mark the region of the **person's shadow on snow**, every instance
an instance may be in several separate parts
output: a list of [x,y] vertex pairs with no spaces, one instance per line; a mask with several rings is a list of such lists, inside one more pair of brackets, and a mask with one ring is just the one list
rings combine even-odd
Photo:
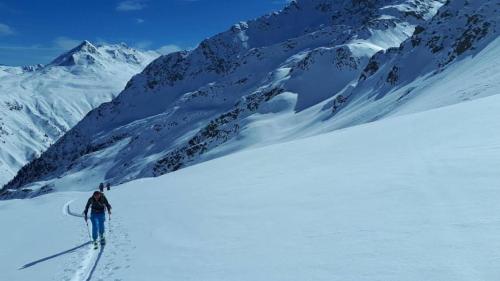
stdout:
[[31,262],[26,264],[19,268],[19,270],[22,270],[33,266],[37,264],[54,258],[67,254],[74,252],[79,249],[91,244],[91,242],[90,241],[82,244],[73,248],[66,250],[50,256]]

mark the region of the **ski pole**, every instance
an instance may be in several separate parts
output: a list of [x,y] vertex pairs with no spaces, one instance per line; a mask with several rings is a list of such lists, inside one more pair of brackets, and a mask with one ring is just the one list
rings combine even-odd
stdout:
[[112,226],[111,219],[111,215],[112,214],[108,213],[108,219],[109,217],[108,224],[108,231],[111,235],[112,232],[112,229],[111,224]]
[[87,226],[88,234],[90,241],[92,241],[92,237],[91,236],[89,227],[88,222],[89,221],[85,220],[86,226]]

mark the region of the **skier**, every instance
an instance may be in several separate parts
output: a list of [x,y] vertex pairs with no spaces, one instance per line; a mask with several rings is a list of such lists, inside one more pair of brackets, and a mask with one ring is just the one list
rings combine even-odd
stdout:
[[99,185],[99,189],[101,193],[104,191],[104,184],[101,182]]
[[106,188],[109,192],[110,190],[110,185],[109,181],[106,185]]
[[111,215],[111,207],[103,193],[96,190],[90,198],[89,198],[84,210],[83,214],[86,222],[88,218],[87,215],[89,207],[91,208],[91,213],[90,218],[92,225],[92,238],[94,243],[94,247],[97,248],[97,239],[99,233],[101,246],[105,244],[104,232],[105,210],[107,209],[109,215]]

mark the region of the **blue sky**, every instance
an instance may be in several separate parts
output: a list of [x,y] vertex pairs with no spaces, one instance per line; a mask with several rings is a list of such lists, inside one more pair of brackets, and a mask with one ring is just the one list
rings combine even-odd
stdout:
[[282,8],[288,0],[0,0],[0,64],[13,65],[23,65],[49,62],[58,55],[74,46],[85,39],[95,43],[105,42],[112,43],[124,42],[133,47],[144,49],[161,49],[165,51],[194,47],[203,39],[225,30],[238,21],[250,19]]

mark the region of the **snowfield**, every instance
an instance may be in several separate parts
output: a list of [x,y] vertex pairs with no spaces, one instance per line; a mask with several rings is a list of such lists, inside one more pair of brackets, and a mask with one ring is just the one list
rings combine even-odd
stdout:
[[[101,253],[85,245],[75,249],[89,240],[83,219],[68,214],[68,205],[71,212],[80,213],[90,192],[59,192],[27,200],[0,201],[1,242],[0,269],[2,280],[215,280],[287,280],[387,281],[500,280],[500,172],[500,94],[488,97],[409,115],[397,116],[313,137],[236,153],[155,178],[132,181],[105,193],[113,206],[112,220],[108,221],[108,244]],[[69,188],[77,184],[66,179]]]

